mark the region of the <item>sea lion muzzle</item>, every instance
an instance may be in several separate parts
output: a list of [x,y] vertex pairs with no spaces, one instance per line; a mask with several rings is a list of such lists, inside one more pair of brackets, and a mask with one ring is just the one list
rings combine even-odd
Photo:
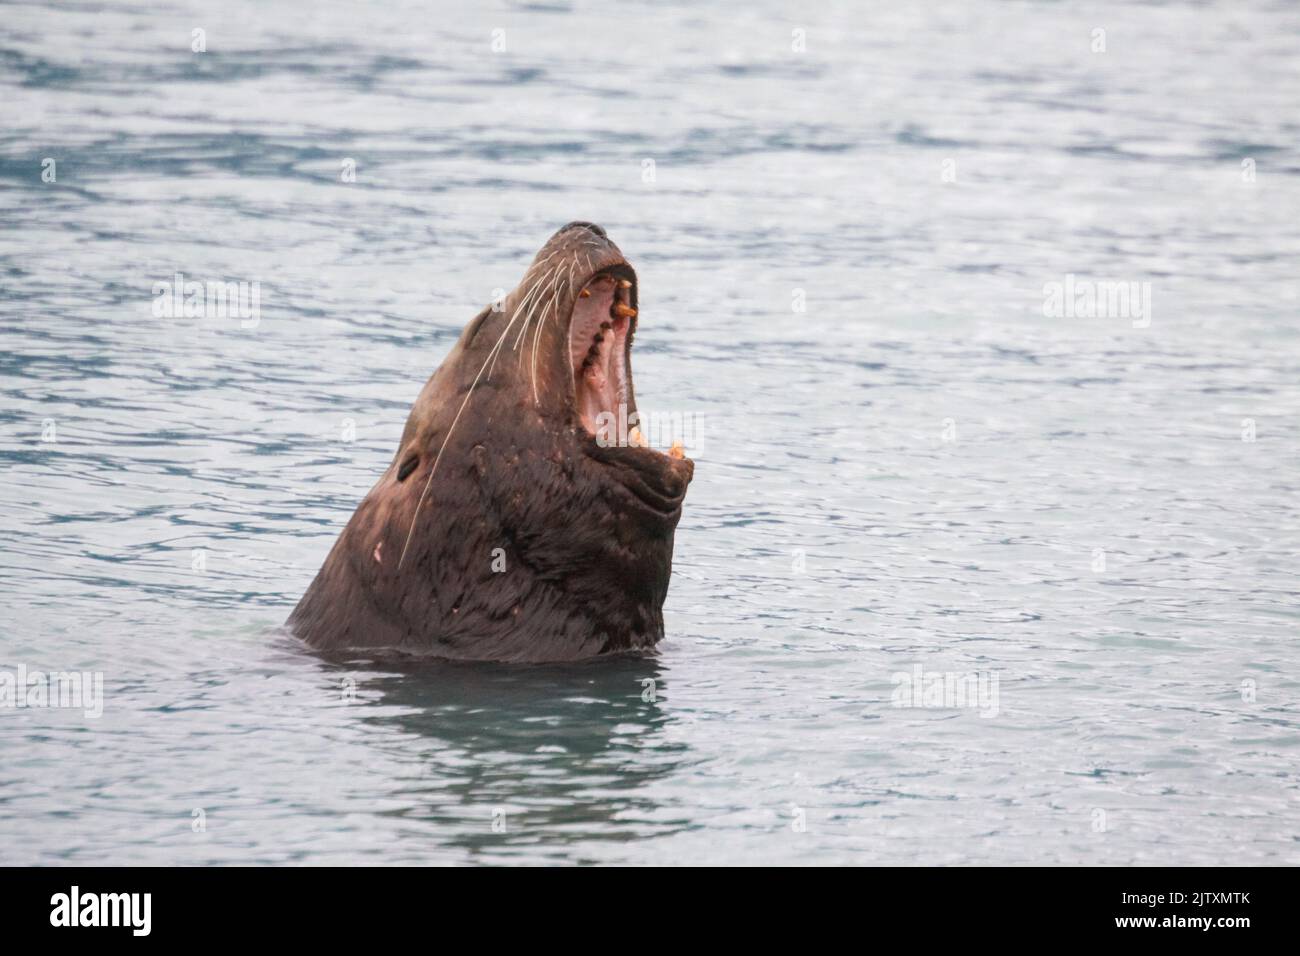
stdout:
[[638,426],[630,355],[639,312],[636,273],[600,227],[576,221],[559,230],[537,254],[520,284],[500,303],[477,314],[414,403],[393,462],[353,515],[287,624],[314,648],[381,650],[481,660],[558,661],[652,647],[661,637],[675,530],[694,467],[677,444],[666,454],[649,448]]

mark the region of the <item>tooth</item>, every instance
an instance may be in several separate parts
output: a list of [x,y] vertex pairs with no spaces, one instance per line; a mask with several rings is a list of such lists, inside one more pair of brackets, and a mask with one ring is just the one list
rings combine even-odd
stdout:
[[632,284],[630,280],[624,279],[620,279],[619,284],[621,288],[626,289],[630,288]]
[[613,313],[621,317],[635,317],[637,314],[637,310],[621,302],[614,304],[612,311]]
[[580,295],[581,298],[585,298],[590,297],[591,293],[588,289],[585,288],[581,290]]
[[629,444],[638,447],[648,447],[648,442],[642,434],[638,426],[633,425],[628,433],[628,440]]
[[684,459],[684,449],[682,441],[678,440],[673,442],[668,452],[669,457],[676,459]]

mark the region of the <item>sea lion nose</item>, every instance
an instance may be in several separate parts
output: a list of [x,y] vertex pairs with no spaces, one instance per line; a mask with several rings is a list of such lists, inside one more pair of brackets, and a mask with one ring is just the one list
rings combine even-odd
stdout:
[[560,232],[566,232],[573,229],[584,228],[589,230],[602,238],[606,238],[607,234],[603,228],[593,223],[582,221],[574,221],[561,228]]

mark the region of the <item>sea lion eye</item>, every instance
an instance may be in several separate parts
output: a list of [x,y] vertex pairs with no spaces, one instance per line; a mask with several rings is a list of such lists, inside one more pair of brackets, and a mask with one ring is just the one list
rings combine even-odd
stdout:
[[416,454],[409,457],[400,465],[397,475],[397,481],[402,483],[418,466],[420,457]]

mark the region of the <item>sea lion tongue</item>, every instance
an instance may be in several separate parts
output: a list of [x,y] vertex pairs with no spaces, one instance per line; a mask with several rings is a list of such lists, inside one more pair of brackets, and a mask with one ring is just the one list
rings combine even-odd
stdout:
[[[397,649],[403,652],[486,660],[565,660],[653,646],[663,635],[662,609],[671,570],[673,537],[694,465],[676,444],[667,455],[646,448],[637,421],[630,352],[638,318],[636,273],[599,226],[575,221],[557,232],[540,251],[517,288],[498,307],[481,311],[419,394],[390,467],[355,512],[288,623],[315,648]],[[626,435],[601,428],[612,419],[626,425]]]

